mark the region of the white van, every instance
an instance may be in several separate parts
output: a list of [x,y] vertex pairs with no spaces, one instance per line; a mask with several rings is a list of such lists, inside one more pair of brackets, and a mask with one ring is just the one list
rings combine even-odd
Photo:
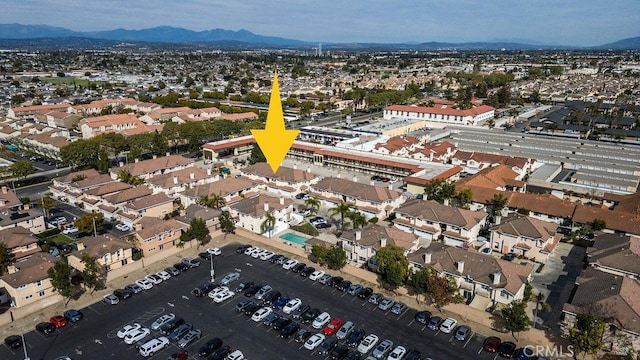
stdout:
[[168,338],[164,337],[160,337],[151,340],[141,346],[139,352],[141,356],[147,357],[151,356],[163,348],[168,346],[169,342]]
[[243,354],[240,350],[235,350],[235,351],[229,354],[225,359],[226,360],[241,360],[245,359],[245,358]]

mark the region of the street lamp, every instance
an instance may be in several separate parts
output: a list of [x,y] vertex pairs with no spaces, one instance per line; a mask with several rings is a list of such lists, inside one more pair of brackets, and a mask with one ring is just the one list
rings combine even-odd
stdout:
[[215,282],[215,260],[214,262],[215,255],[211,254],[210,253],[210,258],[211,270],[210,268],[211,281],[212,283]]

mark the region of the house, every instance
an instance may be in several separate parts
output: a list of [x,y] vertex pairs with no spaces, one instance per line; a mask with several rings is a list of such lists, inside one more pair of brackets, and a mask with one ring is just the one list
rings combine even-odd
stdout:
[[16,226],[0,230],[0,243],[2,243],[13,256],[15,261],[19,261],[41,251],[41,249],[38,245],[38,240],[31,231],[20,226]]
[[158,217],[158,218],[166,216],[174,210],[173,199],[163,193],[158,193],[136,199],[127,203],[123,207],[122,211],[137,216],[154,217]]
[[105,203],[120,209],[127,203],[153,194],[153,190],[145,186],[139,186],[135,187],[131,187],[111,194],[101,196]]
[[416,137],[405,135],[391,137],[384,142],[377,143],[373,148],[371,152],[389,155],[394,155],[405,156],[414,151],[420,144],[420,140]]
[[423,194],[430,183],[437,180],[455,181],[459,179],[463,167],[432,163],[438,166],[431,166],[416,172],[404,178],[404,181],[406,185],[407,192],[414,194]]
[[404,231],[412,233],[428,240],[435,240],[442,239],[445,244],[452,246],[466,247],[476,240],[480,231],[486,222],[488,215],[485,211],[473,211],[450,206],[444,205],[432,200],[426,201],[417,199],[413,199],[408,201],[395,211],[396,217],[393,221],[395,226]]
[[72,204],[76,204],[84,195],[88,191],[92,189],[116,182],[115,180],[106,175],[101,175],[94,169],[90,169],[71,173],[67,175],[53,179],[53,183],[49,188],[53,198]]
[[107,273],[107,280],[110,272],[132,262],[132,256],[133,246],[129,243],[125,241],[113,239],[106,236],[97,236],[95,237],[84,237],[77,244],[78,250],[71,253],[67,256],[67,261],[69,265],[78,271],[83,271],[86,266],[82,262],[82,258],[84,254],[96,258],[98,265],[103,266]]
[[470,109],[463,110],[455,108],[448,104],[442,103],[437,103],[432,106],[427,107],[423,107],[412,105],[392,105],[383,109],[383,117],[385,120],[397,118],[401,118],[419,120],[425,121],[425,123],[433,123],[450,124],[470,126],[475,126],[494,117],[495,108],[487,105],[476,106]]
[[[274,234],[285,230],[289,227],[288,223],[292,219],[293,207],[293,201],[282,197],[275,197],[262,194],[242,199],[226,206],[232,217],[236,219],[236,225],[251,232],[264,235],[269,237]],[[265,228],[267,218],[267,214],[271,214],[274,219],[271,230]]]
[[447,141],[443,141],[441,142],[427,143],[420,147],[415,148],[412,152],[411,150],[408,155],[412,158],[417,159],[423,159],[436,162],[447,163],[452,156],[456,153],[457,147],[453,144]]
[[38,234],[46,230],[45,226],[44,215],[39,209],[31,209],[28,204],[23,205],[13,190],[10,189],[6,186],[0,186],[0,230],[17,227],[21,227],[27,229],[33,233]]
[[148,257],[161,251],[176,246],[180,241],[181,234],[189,227],[173,219],[163,220],[158,218],[145,216],[137,220],[135,224],[135,236],[137,240],[137,246],[142,252],[144,257]]
[[600,233],[595,236],[593,245],[587,249],[587,262],[589,266],[601,271],[621,276],[626,276],[634,278],[640,278],[640,240],[636,237],[615,233]]
[[516,172],[510,167],[506,165],[497,165],[485,168],[471,176],[460,180],[457,182],[456,186],[462,186],[466,185],[476,187],[481,187],[494,189],[502,191],[513,191],[524,192],[526,189],[526,182],[521,179],[523,179],[523,175]]
[[4,288],[8,294],[11,300],[11,306],[15,308],[21,308],[36,303],[42,308],[61,300],[61,298],[54,289],[48,276],[47,271],[53,266],[57,259],[53,256],[47,253],[40,252],[10,266],[8,272],[0,277],[0,289]]
[[500,259],[482,254],[471,248],[451,247],[439,242],[433,242],[428,246],[408,255],[409,263],[416,269],[429,266],[435,270],[438,275],[453,280],[458,287],[460,295],[469,301],[471,306],[484,310],[491,304],[499,303],[504,304],[522,300],[526,283],[531,280],[534,269],[533,265],[529,263],[521,264]]
[[136,159],[133,163],[129,163],[125,165],[121,163],[119,167],[113,167],[109,169],[109,174],[113,179],[117,179],[121,171],[125,170],[131,175],[145,180],[155,176],[180,170],[194,166],[194,159],[187,158],[180,155],[171,155],[167,152],[167,156],[161,157],[154,156],[154,158],[140,161]]
[[176,220],[189,227],[191,222],[194,218],[198,218],[204,220],[206,225],[210,232],[213,232],[220,229],[219,217],[222,211],[210,208],[196,204],[193,204],[180,211],[180,216],[176,217]]
[[232,121],[232,122],[258,119],[259,115],[253,112],[244,112],[242,113],[231,113],[227,114],[227,113],[221,115],[220,118],[223,120]]
[[80,120],[78,124],[82,134],[83,139],[89,139],[104,133],[115,132],[123,132],[123,131],[145,125],[144,123],[139,120],[135,114],[115,114],[113,115],[108,115],[93,117],[88,117]]
[[310,187],[311,196],[318,197],[324,206],[331,208],[343,202],[351,205],[360,212],[368,219],[375,217],[380,218],[387,218],[391,212],[403,203],[406,199],[403,195],[389,187],[383,187],[370,184],[359,183],[356,178],[352,181],[336,177],[326,177]]
[[493,250],[504,254],[511,253],[539,262],[545,263],[553,250],[559,242],[563,235],[556,233],[557,224],[543,221],[532,217],[515,215],[502,219],[500,224],[496,225],[490,229],[491,234],[490,237]]
[[202,197],[216,195],[221,196],[226,202],[228,204],[238,201],[244,197],[252,196],[256,194],[256,184],[253,182],[246,179],[229,177],[210,183],[196,186],[193,188],[186,190],[179,195],[183,206],[187,206],[198,203]]
[[6,185],[0,186],[0,210],[16,209],[23,204],[18,198],[14,190],[9,189]]
[[510,168],[518,174],[518,180],[520,180],[528,173],[532,170],[533,164],[532,160],[520,157],[516,157],[494,154],[478,152],[468,152],[458,150],[451,158],[451,164],[462,166],[469,174],[474,174],[483,169],[499,165],[504,165]]
[[365,264],[373,257],[379,249],[388,245],[392,245],[400,247],[404,249],[406,255],[418,249],[419,245],[418,238],[415,234],[408,233],[393,227],[369,223],[361,229],[353,229],[343,232],[339,240],[339,243],[346,253],[350,262],[358,266]]
[[275,174],[267,163],[261,162],[246,167],[241,170],[241,174],[245,177],[257,183],[264,184],[265,190],[280,196],[291,197],[300,192],[309,189],[310,186],[318,182],[320,178],[309,170],[305,171],[298,169],[296,165],[292,168],[280,166]]
[[193,188],[193,187],[217,181],[218,175],[213,176],[210,168],[206,169],[207,170],[197,167],[189,167],[183,169],[162,174],[153,177],[146,180],[147,186],[148,184],[154,193],[164,193],[170,196],[175,195],[187,189]]

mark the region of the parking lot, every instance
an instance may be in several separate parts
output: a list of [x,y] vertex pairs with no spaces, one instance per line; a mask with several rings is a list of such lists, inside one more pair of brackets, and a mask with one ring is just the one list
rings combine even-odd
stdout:
[[[170,279],[113,306],[98,302],[82,310],[85,319],[58,329],[48,337],[24,328],[28,354],[33,359],[54,359],[63,354],[75,359],[141,358],[133,345],[128,345],[114,335],[125,324],[137,322],[147,327],[162,314],[172,312],[202,331],[202,338],[186,346],[190,359],[198,359],[197,350],[208,340],[217,336],[234,349],[240,349],[248,359],[271,359],[330,358],[304,348],[304,344],[295,342],[293,338],[283,339],[278,336],[278,332],[235,310],[237,303],[248,298],[241,293],[219,304],[214,303],[209,297],[198,298],[191,294],[194,288],[210,280],[209,261],[203,261],[200,267],[183,272],[175,279]],[[286,270],[280,265],[236,253],[236,245],[231,245],[222,249],[222,255],[215,258],[216,276],[218,281],[226,271],[239,271],[241,275],[239,280],[228,286],[233,289],[239,282],[248,281],[269,285],[291,298],[300,298],[303,303],[327,312],[334,318],[353,321],[356,327],[377,335],[380,340],[389,339],[396,345],[419,350],[423,355],[435,359],[495,359],[496,355],[481,351],[483,338],[475,333],[465,341],[457,341],[453,335],[431,330],[414,320],[416,310],[409,308],[398,314],[380,310],[365,299],[359,298]],[[22,348],[12,350],[2,345],[0,352],[0,359],[24,359]],[[164,359],[178,350],[174,342],[156,354],[151,358]],[[44,319],[33,319],[33,325],[48,320]],[[318,333],[307,323],[301,326]],[[138,279],[131,278],[131,283]],[[1,334],[5,337],[12,334]]]

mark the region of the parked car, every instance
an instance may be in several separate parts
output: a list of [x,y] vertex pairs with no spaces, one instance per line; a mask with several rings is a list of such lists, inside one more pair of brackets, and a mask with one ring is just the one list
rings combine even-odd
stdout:
[[466,341],[469,337],[471,334],[471,328],[467,326],[463,325],[457,328],[455,334],[455,338],[460,341]]
[[278,298],[277,300],[273,301],[273,303],[272,307],[275,309],[283,309],[286,304],[290,301],[290,298],[289,297],[285,295]]
[[377,335],[373,334],[369,334],[361,341],[357,348],[357,351],[363,354],[367,353],[377,344],[379,339]]
[[273,311],[270,307],[262,307],[254,313],[253,313],[252,317],[251,317],[253,321],[258,322],[262,322],[266,317],[270,315]]
[[141,324],[137,323],[132,323],[124,326],[117,331],[117,337],[121,339],[122,339],[128,334],[136,330],[138,330],[142,328]]
[[170,274],[166,271],[160,271],[155,274],[155,275],[159,277],[164,281],[169,280],[171,278],[171,274]]
[[352,296],[356,296],[364,287],[362,285],[358,284],[354,284],[348,287],[350,288],[347,289],[347,293]]
[[241,245],[236,248],[236,253],[241,254],[243,254],[247,249],[251,248],[251,245]]
[[319,280],[321,277],[325,275],[325,272],[321,270],[317,270],[315,271],[309,275],[309,279],[315,281]]
[[124,300],[130,298],[133,294],[132,292],[126,289],[118,289],[113,292],[114,296],[115,295],[119,298]]
[[443,332],[444,333],[451,333],[457,324],[457,320],[456,320],[452,318],[446,318],[441,324],[439,328],[439,330]]
[[120,301],[118,297],[113,294],[108,294],[104,296],[102,301],[107,304],[110,305],[117,305],[119,302]]
[[438,330],[443,320],[441,317],[437,316],[434,316],[430,318],[427,324],[427,328],[428,328],[431,330]]
[[253,285],[248,289],[244,292],[244,296],[249,297],[254,297],[263,287],[263,285],[257,284],[255,285]]
[[240,278],[240,274],[237,272],[231,272],[224,275],[220,282],[223,285],[227,285],[233,282],[238,280]]
[[123,232],[127,232],[131,230],[131,227],[125,224],[119,223],[115,225],[115,228]]
[[378,359],[381,359],[387,355],[391,350],[393,346],[393,342],[389,339],[385,339],[385,340],[378,344],[372,353],[372,356]]
[[207,282],[195,288],[192,292],[196,297],[202,297],[209,296],[207,295],[219,285],[216,284],[211,282]]
[[483,344],[483,349],[488,352],[491,353],[496,353],[501,344],[501,339],[497,337],[493,336],[486,338]]
[[386,359],[391,360],[402,360],[406,354],[407,352],[406,348],[402,346],[396,346],[391,352]]
[[324,356],[328,355],[333,349],[337,345],[338,341],[335,337],[326,337],[324,341],[320,345],[317,350],[318,355]]
[[172,276],[176,276],[180,275],[180,270],[172,266],[170,267],[165,268],[165,271],[171,275]]
[[510,358],[514,355],[516,348],[516,344],[512,342],[508,341],[509,342],[502,342],[499,347],[498,349],[498,353],[501,357]]
[[188,352],[184,350],[181,350],[170,355],[166,360],[188,360]]
[[173,319],[176,317],[173,313],[169,313],[161,316],[152,323],[151,328],[151,329],[155,331],[159,330],[161,326]]
[[183,336],[193,329],[193,326],[190,324],[184,323],[175,328],[168,336],[169,340],[174,342],[177,341]]
[[364,288],[362,288],[357,294],[358,297],[364,299],[366,299],[370,297],[373,292],[372,288],[368,287]]
[[35,329],[39,332],[44,335],[48,335],[52,333],[56,330],[56,326],[52,324],[49,322],[41,322],[35,326]]
[[143,289],[145,290],[149,290],[153,288],[153,284],[149,279],[145,278],[144,278],[136,281],[135,283]]
[[353,330],[355,326],[353,322],[352,321],[348,321],[344,323],[336,333],[336,337],[341,340],[346,338]]
[[374,304],[378,304],[382,299],[383,301],[384,297],[382,294],[378,293],[374,293],[368,298],[368,302]]
[[210,253],[212,255],[217,256],[221,255],[221,250],[219,248],[215,247],[213,248],[207,248],[206,252]]
[[244,308],[244,313],[245,315],[251,317],[256,312],[263,307],[261,306],[263,305],[259,304],[253,303]]
[[281,296],[282,295],[279,291],[275,290],[271,290],[263,297],[262,302],[264,306],[271,305],[277,301]]
[[378,305],[378,309],[379,309],[383,311],[388,311],[395,303],[395,301],[393,299],[389,298],[384,298]]
[[136,330],[135,330],[128,333],[124,338],[124,342],[129,345],[133,344],[149,335],[151,331],[147,328],[141,328]]
[[192,258],[183,258],[181,262],[191,268],[199,267],[200,266],[200,262],[198,259]]
[[242,300],[242,301],[236,304],[236,311],[239,313],[243,313],[245,308],[253,304],[255,304],[255,302],[251,300]]
[[352,331],[348,338],[347,339],[346,344],[350,347],[354,347],[358,346],[360,342],[364,339],[366,333],[364,329],[357,329],[353,331]]
[[302,301],[298,298],[297,298],[289,300],[282,308],[284,314],[290,314],[299,307],[302,303]]
[[349,351],[349,348],[344,344],[339,344],[331,351],[330,355],[330,359],[334,360],[339,359],[343,359]]
[[63,315],[69,322],[74,323],[80,321],[83,317],[83,313],[78,310],[74,309],[70,309],[66,311],[65,311]]
[[337,332],[343,324],[343,320],[342,320],[338,318],[334,318],[336,319],[331,319],[329,323],[323,328],[323,333],[327,336],[331,336],[337,333]]
[[305,324],[309,323],[316,319],[320,314],[321,310],[317,308],[314,308],[310,310],[301,315],[301,321],[304,325]]
[[263,299],[268,292],[272,290],[272,287],[268,285],[263,285],[255,294],[255,298],[259,300]]
[[314,272],[315,272],[315,268],[310,266],[306,266],[300,271],[299,275],[303,277],[307,277]]
[[183,348],[187,347],[190,343],[200,338],[202,334],[201,330],[197,329],[193,329],[188,332],[180,339],[178,343],[178,347]]
[[16,349],[22,346],[23,345],[22,340],[22,336],[14,335],[13,335],[6,337],[4,340],[5,345],[11,349]]
[[230,346],[226,345],[223,345],[223,346],[212,352],[213,353],[209,356],[208,360],[223,360],[226,356],[230,354],[232,350]]
[[307,266],[305,263],[299,263],[295,265],[290,269],[293,273],[298,273]]
[[312,325],[313,328],[318,329],[323,328],[331,319],[330,315],[326,312],[323,312],[314,319]]
[[427,311],[419,311],[414,317],[415,321],[419,322],[417,323],[425,324],[428,322],[431,317],[431,312]]
[[306,329],[302,328],[304,329],[299,329],[297,333],[294,336],[294,340],[299,343],[301,342],[303,343],[307,341],[307,339],[311,337],[312,333],[310,330]]
[[159,329],[161,334],[167,336],[165,335],[170,335],[174,330],[185,323],[184,319],[183,319],[179,317],[175,317],[162,325]]
[[282,317],[283,316],[275,312],[273,312],[266,316],[262,323],[263,325],[268,326],[270,327],[274,325],[274,323]]
[[392,306],[391,311],[391,313],[398,315],[399,315],[407,309],[407,307],[404,303],[398,302],[397,302]]
[[254,282],[252,281],[245,281],[247,282],[242,282],[238,284],[234,290],[237,293],[243,292],[251,288],[254,284]]
[[65,326],[68,324],[68,320],[63,316],[61,315],[57,315],[50,318],[50,323],[54,325],[56,328],[60,328]]
[[304,347],[309,350],[314,350],[325,340],[325,336],[320,333],[318,333],[313,335],[305,342]]
[[344,280],[339,283],[339,284],[336,285],[336,289],[340,291],[345,291],[352,285],[351,281],[346,280]]
[[292,318],[296,319],[301,318],[303,314],[310,310],[310,306],[306,304],[302,304],[299,306],[291,313],[292,317]]
[[321,284],[325,285],[329,285],[331,283],[332,277],[330,274],[324,274],[319,277],[317,281]]
[[203,357],[208,357],[211,353],[217,349],[222,346],[223,342],[220,338],[214,338],[209,340],[206,343],[200,347],[198,351],[198,356]]
[[300,325],[294,322],[291,322],[282,328],[279,334],[280,337],[284,338],[288,338],[295,334],[300,328]]

